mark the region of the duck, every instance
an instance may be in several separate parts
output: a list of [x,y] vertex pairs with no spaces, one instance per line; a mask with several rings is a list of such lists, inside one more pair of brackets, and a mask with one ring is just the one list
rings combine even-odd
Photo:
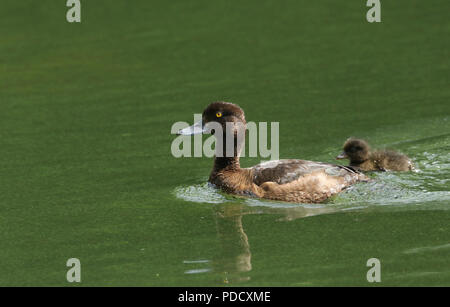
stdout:
[[349,166],[355,167],[363,171],[409,171],[413,169],[413,164],[409,158],[405,155],[392,150],[384,150],[372,151],[369,145],[365,140],[354,138],[348,138],[343,146],[343,152],[336,157],[336,159],[349,159],[350,161]]
[[[246,121],[243,109],[236,104],[222,101],[217,101],[207,105],[202,114],[202,119],[191,126],[178,131],[177,135],[212,134],[216,140],[216,149],[213,166],[209,178],[209,183],[227,193],[242,196],[279,201],[301,203],[320,203],[337,194],[355,183],[370,180],[363,173],[352,167],[327,163],[296,159],[286,159],[266,161],[252,167],[240,168],[240,155],[246,141],[237,136],[245,133]],[[226,140],[231,133],[235,142],[230,142],[229,149]],[[222,127],[222,133],[217,133],[217,127]]]

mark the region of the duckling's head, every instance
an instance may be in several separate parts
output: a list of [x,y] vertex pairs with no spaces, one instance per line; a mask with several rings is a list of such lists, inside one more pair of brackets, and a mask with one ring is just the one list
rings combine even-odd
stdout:
[[186,135],[190,135],[203,133],[204,134],[211,134],[215,135],[221,127],[222,135],[224,136],[228,133],[232,133],[236,135],[238,131],[245,130],[245,126],[246,124],[244,112],[238,105],[232,103],[219,101],[220,102],[214,102],[207,106],[203,112],[202,116],[202,120],[187,128],[179,130],[177,134]]
[[365,161],[369,158],[370,148],[367,142],[363,140],[359,139],[349,138],[344,144],[342,153],[335,158],[338,159],[348,159],[354,163],[360,163]]

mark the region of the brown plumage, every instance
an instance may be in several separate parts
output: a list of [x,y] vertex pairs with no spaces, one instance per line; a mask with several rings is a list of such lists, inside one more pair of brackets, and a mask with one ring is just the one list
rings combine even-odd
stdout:
[[359,139],[349,138],[344,144],[342,153],[336,158],[339,159],[350,159],[350,166],[357,167],[363,171],[408,171],[413,169],[413,165],[411,161],[407,156],[394,151],[388,150],[371,151],[370,147],[366,141]]
[[[188,128],[180,130],[179,134],[187,135],[199,133],[210,133],[216,136],[216,154],[212,171],[208,181],[228,193],[282,201],[309,203],[321,202],[338,193],[347,187],[359,181],[368,181],[367,177],[353,168],[325,163],[292,159],[271,161],[265,162],[249,168],[240,168],[239,157],[244,144],[238,136],[245,132],[245,118],[243,110],[235,104],[224,102],[214,102],[204,110],[201,123],[197,123]],[[230,155],[226,155],[226,136],[232,133],[234,138],[233,148],[228,148]],[[210,123],[218,123],[223,129],[223,134],[216,133],[215,129],[211,128]],[[234,123],[227,129],[227,123]]]

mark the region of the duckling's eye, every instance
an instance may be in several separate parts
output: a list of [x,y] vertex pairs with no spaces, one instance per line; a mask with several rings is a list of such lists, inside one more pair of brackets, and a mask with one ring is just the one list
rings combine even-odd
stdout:
[[222,113],[221,112],[217,112],[216,115],[217,119],[218,118],[222,117]]

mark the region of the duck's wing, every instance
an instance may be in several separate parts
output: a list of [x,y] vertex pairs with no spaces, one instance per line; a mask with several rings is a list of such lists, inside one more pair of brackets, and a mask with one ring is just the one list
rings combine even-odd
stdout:
[[363,180],[364,176],[356,169],[352,167],[312,161],[292,159],[288,159],[284,160],[280,160],[268,161],[257,165],[251,168],[251,170],[254,184],[260,185],[266,182],[274,182],[278,184],[286,184],[292,182],[305,175],[317,172],[324,173],[327,175],[337,177],[347,177],[353,181]]

